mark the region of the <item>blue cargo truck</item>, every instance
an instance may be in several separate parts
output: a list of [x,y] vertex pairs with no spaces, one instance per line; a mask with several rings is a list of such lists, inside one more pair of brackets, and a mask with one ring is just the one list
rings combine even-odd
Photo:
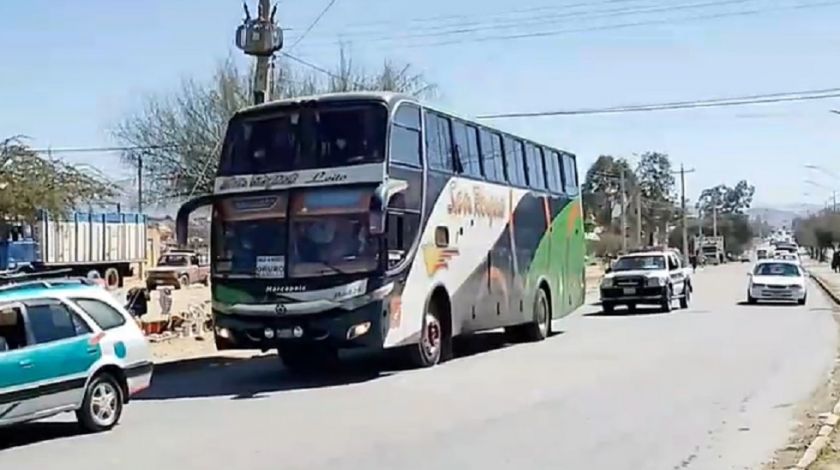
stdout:
[[126,276],[133,275],[132,265],[146,261],[146,216],[142,214],[117,212],[105,213],[75,212],[58,216],[41,211],[33,224],[7,223],[6,237],[0,237],[0,274],[13,275],[17,273],[59,273],[66,275],[103,278],[108,288],[121,287]]

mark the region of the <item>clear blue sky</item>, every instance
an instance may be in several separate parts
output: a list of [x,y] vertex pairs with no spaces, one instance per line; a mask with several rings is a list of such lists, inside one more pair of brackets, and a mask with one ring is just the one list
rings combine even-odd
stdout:
[[[485,113],[604,106],[836,87],[840,87],[840,3],[822,8],[504,41],[473,42],[435,47],[415,47],[418,42],[453,38],[413,38],[384,42],[370,41],[377,36],[424,34],[454,24],[467,28],[495,22],[502,33],[582,28],[649,19],[669,18],[816,2],[812,0],[718,2],[694,0],[600,0],[589,2],[581,0],[477,0],[408,2],[400,0],[339,0],[295,52],[304,58],[329,68],[337,60],[339,36],[348,42],[355,62],[374,67],[386,58],[409,63],[440,86],[440,105],[466,116]],[[121,116],[135,108],[145,93],[170,91],[183,77],[208,77],[218,59],[237,53],[232,45],[233,31],[241,19],[241,2],[229,0],[146,0],[139,2],[92,0],[0,1],[0,42],[3,46],[3,71],[0,75],[0,136],[26,134],[36,147],[96,146],[114,144],[107,132]],[[840,116],[827,113],[840,99],[791,105],[494,121],[497,126],[578,153],[582,172],[600,153],[627,156],[649,150],[663,151],[698,171],[688,177],[689,197],[705,187],[746,178],[756,185],[758,203],[822,202],[830,192],[806,186],[804,163],[820,164],[840,172]],[[281,23],[294,29],[287,34],[293,38],[326,5],[326,0],[286,0],[279,5]],[[66,158],[95,165],[111,174],[123,173],[115,155],[75,155]],[[700,3],[714,6],[636,16],[621,16],[630,8],[657,8]],[[558,15],[597,10],[614,12],[597,19]],[[510,20],[537,21],[542,14],[542,25],[503,29]],[[840,186],[824,176],[809,175],[827,185]],[[435,16],[439,20],[414,22],[408,20]],[[540,12],[514,11],[547,6]]]

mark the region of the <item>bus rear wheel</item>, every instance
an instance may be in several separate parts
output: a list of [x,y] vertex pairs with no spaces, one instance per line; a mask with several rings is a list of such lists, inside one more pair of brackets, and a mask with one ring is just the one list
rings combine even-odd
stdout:
[[549,305],[548,296],[544,288],[538,288],[535,298],[533,309],[533,320],[526,324],[506,328],[506,333],[511,340],[515,342],[534,342],[541,341],[547,338],[550,333],[551,317],[551,310]]

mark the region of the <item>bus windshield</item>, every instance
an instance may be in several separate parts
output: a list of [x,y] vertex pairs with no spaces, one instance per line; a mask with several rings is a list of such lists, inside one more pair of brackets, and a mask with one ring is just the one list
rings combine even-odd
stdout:
[[376,102],[356,105],[338,104],[326,104],[315,108],[286,107],[257,117],[245,116],[234,118],[229,125],[219,167],[219,176],[270,173],[345,166],[384,161],[386,131],[387,127],[387,107]]
[[369,235],[369,205],[373,189],[329,188],[325,189],[285,193],[270,197],[228,198],[218,203],[213,219],[214,235],[211,239],[216,274],[250,277],[281,278],[297,278],[366,272],[376,269],[379,262],[379,238]]

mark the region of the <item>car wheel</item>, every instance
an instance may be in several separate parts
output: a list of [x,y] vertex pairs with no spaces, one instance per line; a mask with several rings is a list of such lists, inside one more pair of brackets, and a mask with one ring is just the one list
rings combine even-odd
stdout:
[[757,302],[756,298],[754,297],[749,293],[748,292],[747,299],[747,303],[751,305],[756,304]]
[[189,287],[190,283],[190,280],[188,275],[184,274],[178,277],[178,286],[175,288],[185,288]]
[[691,290],[690,285],[686,285],[686,287],[684,291],[684,295],[680,298],[680,308],[682,309],[686,309],[689,307],[691,294]]
[[117,381],[112,375],[105,373],[95,376],[88,384],[82,406],[76,413],[77,418],[82,428],[89,432],[100,432],[110,430],[118,423],[122,413],[124,401],[123,390]]
[[603,302],[602,303],[602,309],[603,313],[608,315],[614,313],[615,307],[615,305],[611,303]]
[[807,300],[807,296],[806,296],[801,299],[798,299],[797,301],[798,305],[805,305]]

